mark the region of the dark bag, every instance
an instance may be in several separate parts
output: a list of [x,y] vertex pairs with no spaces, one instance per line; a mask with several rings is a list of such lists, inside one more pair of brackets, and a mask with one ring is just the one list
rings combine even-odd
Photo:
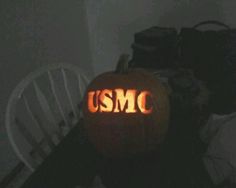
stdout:
[[[229,56],[233,57],[231,52],[236,51],[236,44],[234,44],[236,39],[236,32],[226,25],[220,22],[216,21],[206,21],[198,24],[191,28],[182,28],[182,29],[179,35],[180,37],[180,60],[181,66],[194,70],[198,77],[204,80],[209,81],[216,82],[217,76],[220,80],[220,75],[224,74],[229,68]],[[206,30],[204,31],[198,29],[203,26],[208,26],[211,25],[223,27],[223,29],[217,30]]]
[[[220,114],[231,113],[235,107],[233,107],[232,102],[235,98],[236,94],[236,30],[232,29],[228,26],[220,22],[216,21],[206,21],[198,24],[191,28],[183,28],[178,36],[180,36],[179,49],[180,55],[179,66],[192,69],[194,72],[196,77],[201,80],[208,84],[208,88],[212,91],[210,105],[213,111]],[[221,26],[224,29],[216,30],[211,29],[209,30],[199,30],[200,27],[205,26],[213,26]]]
[[136,33],[134,39],[135,37],[135,42],[132,44],[133,54],[132,60],[130,62],[130,66],[133,67],[140,67],[150,69],[158,69],[169,68],[174,66],[174,62],[176,58],[177,52],[177,41],[178,37],[176,29],[172,28],[153,27],[146,30]]

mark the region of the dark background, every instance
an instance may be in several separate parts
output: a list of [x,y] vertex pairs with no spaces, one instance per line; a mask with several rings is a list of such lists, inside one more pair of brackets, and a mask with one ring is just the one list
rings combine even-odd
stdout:
[[236,17],[236,0],[226,0],[222,1],[218,0],[39,0],[1,0],[0,3],[0,92],[0,181],[19,162],[10,145],[6,134],[4,121],[6,105],[10,94],[12,90],[23,77],[40,66],[48,63],[63,62],[75,64],[83,68],[92,76],[114,68],[118,57],[123,52],[132,52],[130,47],[133,42],[133,35],[134,33],[155,25],[175,27],[179,29],[184,26],[191,26],[203,20],[216,20],[221,21],[233,27],[236,27],[235,19]]

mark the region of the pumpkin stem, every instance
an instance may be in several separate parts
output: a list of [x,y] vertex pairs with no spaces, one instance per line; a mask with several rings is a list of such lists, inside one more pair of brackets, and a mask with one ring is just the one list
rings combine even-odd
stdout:
[[128,54],[122,54],[119,58],[119,60],[116,67],[115,73],[119,73],[123,74],[128,72],[128,68],[129,56]]

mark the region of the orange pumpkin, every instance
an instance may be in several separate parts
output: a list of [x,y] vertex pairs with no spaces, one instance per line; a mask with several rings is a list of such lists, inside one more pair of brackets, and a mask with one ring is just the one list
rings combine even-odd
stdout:
[[[168,128],[169,112],[169,101],[167,91],[160,81],[153,74],[141,69],[124,69],[123,70],[118,67],[118,71],[105,73],[95,78],[87,88],[83,109],[85,124],[89,139],[100,153],[107,157],[124,157],[129,155],[156,150],[165,137]],[[122,58],[118,66],[124,65]]]

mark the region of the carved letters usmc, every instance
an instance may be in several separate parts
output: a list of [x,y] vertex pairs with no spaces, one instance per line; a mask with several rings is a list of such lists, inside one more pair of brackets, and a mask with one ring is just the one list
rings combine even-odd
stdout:
[[137,113],[148,114],[152,113],[153,107],[151,102],[149,101],[152,101],[152,96],[150,92],[148,91],[138,91],[134,89],[130,89],[126,90],[122,89],[102,89],[104,90],[89,91],[88,94],[87,100],[88,110],[92,113],[121,113],[119,112],[128,113]]

